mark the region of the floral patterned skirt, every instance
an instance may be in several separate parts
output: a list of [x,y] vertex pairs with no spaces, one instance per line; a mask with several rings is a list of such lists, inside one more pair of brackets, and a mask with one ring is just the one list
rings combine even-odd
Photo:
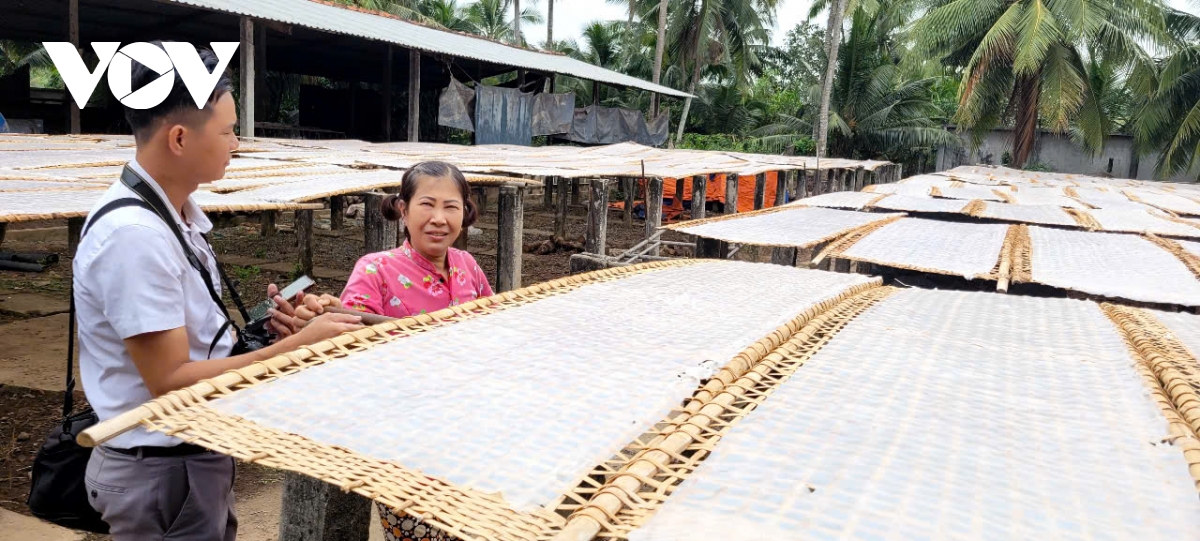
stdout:
[[376,503],[384,532],[386,541],[458,541],[458,539],[432,526],[419,522],[414,518],[408,515],[398,516],[388,507],[380,503]]

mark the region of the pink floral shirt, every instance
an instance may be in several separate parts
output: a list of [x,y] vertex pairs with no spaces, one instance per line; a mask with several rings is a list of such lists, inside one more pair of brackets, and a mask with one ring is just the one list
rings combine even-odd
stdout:
[[448,276],[444,276],[406,241],[403,246],[392,250],[366,255],[358,261],[341,295],[341,300],[346,308],[393,317],[402,317],[427,313],[468,302],[477,298],[491,296],[493,292],[484,273],[470,254],[451,247],[447,254]]

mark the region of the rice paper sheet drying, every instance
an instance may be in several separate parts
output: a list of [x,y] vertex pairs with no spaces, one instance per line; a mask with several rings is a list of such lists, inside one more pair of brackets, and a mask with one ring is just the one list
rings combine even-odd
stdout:
[[684,233],[736,243],[806,247],[836,237],[856,228],[901,215],[895,214],[870,213],[828,209],[817,207],[798,207],[792,209],[706,223],[677,230]]
[[905,218],[883,226],[852,245],[839,256],[846,258],[892,266],[961,276],[971,279],[991,273],[997,264],[1009,225],[999,224],[978,224],[950,222],[912,218]]
[[[584,285],[577,290],[417,334],[218,399],[209,405],[222,413],[385,460],[488,493],[500,493],[518,512],[540,507],[572,488],[579,477],[637,437],[692,393],[699,383],[746,347],[811,306],[875,279],[770,265],[723,261],[661,269],[607,282]],[[712,287],[684,287],[680,284],[708,284]],[[731,287],[745,295],[730,295]]]
[[1178,312],[1171,312],[1155,311],[1152,312],[1156,319],[1169,329],[1189,351],[1194,359],[1200,360],[1200,315]]
[[1155,214],[1159,211],[1116,208],[1086,210],[1106,231],[1145,233],[1152,233],[1160,235],[1200,238],[1200,228],[1172,221]]
[[950,541],[1017,540],[1094,541],[1192,539],[1200,527],[1200,505],[1181,449],[1161,442],[1168,433],[1165,419],[1150,398],[1116,329],[1093,302],[984,293],[908,289],[894,294],[853,320],[750,415],[734,425],[709,456],[643,527],[630,533],[629,541],[792,541],[833,540]]
[[797,200],[794,204],[799,205],[833,208],[855,209],[856,210],[864,208],[872,201],[879,198],[881,194],[875,194],[868,192],[858,192],[845,191],[841,192],[833,192],[805,198]]
[[1077,225],[1076,221],[1060,207],[1047,205],[1020,205],[991,202],[986,202],[982,211],[978,213],[978,217],[989,218],[1022,223],[1073,226]]
[[1175,304],[1194,306],[1200,305],[1200,283],[1188,268],[1172,254],[1144,238],[1133,234],[1089,232],[1054,229],[1034,226],[1029,228],[1032,253],[1032,278],[1034,282],[1091,294],[1143,302]]
[[928,196],[891,195],[872,205],[876,208],[899,211],[945,213],[961,213],[969,203],[969,201],[950,199],[935,198]]

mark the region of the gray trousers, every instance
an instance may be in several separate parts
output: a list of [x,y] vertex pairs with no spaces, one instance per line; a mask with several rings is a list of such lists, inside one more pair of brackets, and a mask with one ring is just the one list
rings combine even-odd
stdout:
[[234,512],[234,462],[232,458],[214,453],[206,453],[180,457],[134,457],[111,451],[101,446],[94,449],[89,462],[85,479],[90,503],[109,525],[113,541],[181,540],[186,541],[235,541],[237,532],[237,519]]

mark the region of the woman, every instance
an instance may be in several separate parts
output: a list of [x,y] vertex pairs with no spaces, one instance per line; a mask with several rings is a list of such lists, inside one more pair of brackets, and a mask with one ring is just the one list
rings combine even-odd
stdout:
[[[285,320],[273,327],[296,329],[323,312],[323,307],[335,303],[357,310],[396,318],[427,313],[492,295],[492,290],[484,273],[470,254],[451,246],[475,221],[478,215],[466,179],[457,168],[444,162],[431,161],[416,164],[405,173],[399,193],[383,199],[381,211],[385,219],[402,221],[406,241],[400,248],[363,256],[357,263],[339,299],[326,295],[308,295],[294,311],[283,299],[276,297],[279,316]],[[383,504],[378,504],[386,539],[390,541],[440,541],[451,537],[410,517],[398,516]]]

